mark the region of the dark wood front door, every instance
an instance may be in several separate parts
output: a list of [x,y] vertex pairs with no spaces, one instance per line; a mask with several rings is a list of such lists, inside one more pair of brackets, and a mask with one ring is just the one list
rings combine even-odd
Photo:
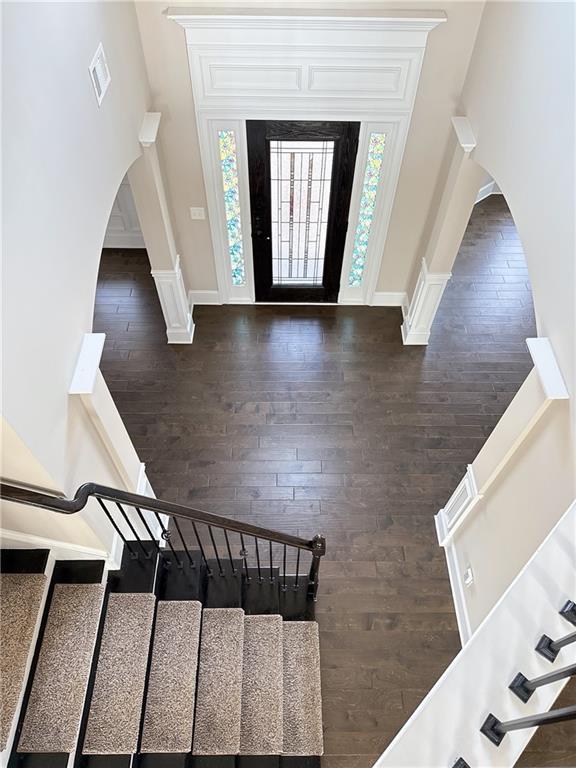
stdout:
[[348,122],[315,122],[247,121],[252,236],[256,301],[335,302],[338,296],[360,124]]

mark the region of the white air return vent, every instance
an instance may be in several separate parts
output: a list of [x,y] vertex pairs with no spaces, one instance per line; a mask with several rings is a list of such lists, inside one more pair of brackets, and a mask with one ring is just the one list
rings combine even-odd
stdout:
[[110,83],[111,79],[102,43],[100,43],[94,56],[89,68],[90,74],[99,106],[101,104]]

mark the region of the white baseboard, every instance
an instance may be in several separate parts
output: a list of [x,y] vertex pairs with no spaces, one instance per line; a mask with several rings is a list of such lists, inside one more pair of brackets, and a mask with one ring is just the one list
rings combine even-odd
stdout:
[[166,330],[168,343],[175,344],[191,344],[193,341],[195,326],[192,320],[191,314],[189,320],[187,327],[175,329],[171,328]]
[[103,248],[120,249],[145,249],[146,247],[143,237],[141,233],[125,233],[120,232],[116,233],[108,233],[104,239]]
[[[55,560],[88,559],[106,560],[107,564],[114,560],[116,553],[116,540],[109,555],[105,549],[92,548],[39,536],[6,529],[0,529],[0,542],[8,544],[11,548],[20,549],[49,549]],[[121,544],[120,536],[116,537]]]
[[401,307],[404,311],[408,304],[407,294],[404,292],[375,292],[371,304],[373,306],[397,307]]
[[476,204],[493,194],[502,194],[502,193],[495,181],[492,181],[480,188],[475,203]]
[[188,293],[188,298],[190,306],[199,305],[218,305],[222,304],[218,290],[190,290]]

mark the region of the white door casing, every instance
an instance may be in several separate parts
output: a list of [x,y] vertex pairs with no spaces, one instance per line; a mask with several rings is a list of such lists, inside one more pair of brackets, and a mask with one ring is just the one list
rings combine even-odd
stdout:
[[[373,303],[394,197],[429,31],[447,19],[444,13],[358,11],[354,17],[332,10],[327,16],[316,10],[306,15],[288,15],[283,11],[243,15],[198,8],[188,11],[177,8],[167,10],[167,16],[185,28],[189,62],[206,187],[216,266],[220,303],[253,303],[254,297],[249,189],[245,120],[293,120],[360,121],[361,127],[339,299],[340,303],[365,304]],[[362,285],[351,288],[348,284],[370,132],[386,133],[385,155],[381,174]],[[232,285],[218,143],[218,130],[235,131],[244,259],[246,278],[244,286]]]

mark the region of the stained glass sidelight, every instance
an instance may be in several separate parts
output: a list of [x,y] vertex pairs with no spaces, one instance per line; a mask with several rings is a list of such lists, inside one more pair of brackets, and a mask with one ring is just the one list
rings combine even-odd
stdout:
[[349,277],[349,286],[356,287],[361,286],[365,266],[370,234],[375,208],[377,193],[384,156],[385,142],[385,134],[373,132],[370,136],[368,152],[356,231],[352,255],[352,262]]
[[285,285],[294,284],[322,285],[334,150],[334,141],[320,141],[270,141],[270,150],[273,283]]
[[235,131],[231,130],[221,130],[218,134],[226,220],[232,280],[233,286],[240,286],[245,284],[245,273],[241,221],[241,216]]

